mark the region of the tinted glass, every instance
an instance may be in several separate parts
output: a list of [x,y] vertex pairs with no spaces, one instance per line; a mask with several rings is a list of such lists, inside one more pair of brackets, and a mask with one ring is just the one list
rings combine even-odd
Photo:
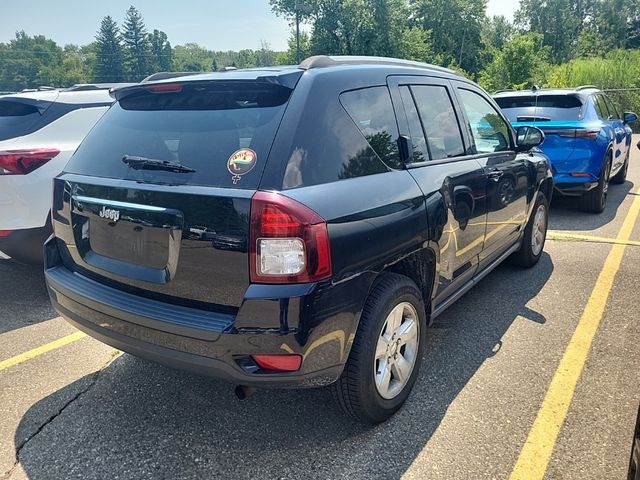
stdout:
[[597,108],[596,110],[598,114],[602,119],[607,120],[611,114],[608,109],[603,97],[603,96],[598,94],[595,97]]
[[422,126],[420,120],[412,94],[408,86],[401,86],[400,91],[403,104],[407,119],[412,146],[412,162],[420,162],[428,160],[430,157]]
[[379,157],[389,166],[393,168],[402,168],[399,156],[399,152],[397,143],[398,133],[396,120],[389,92],[387,87],[381,86],[346,92],[340,95],[340,100],[345,109]]
[[4,140],[24,135],[31,132],[34,124],[40,119],[40,114],[38,110],[35,106],[14,101],[0,100],[0,140]]
[[[247,82],[216,82],[185,84],[180,92],[154,93],[143,90],[121,99],[106,113],[86,138],[68,164],[66,172],[114,178],[121,178],[153,183],[188,184],[253,189],[257,186],[279,123],[291,91],[283,87]],[[123,163],[123,157],[128,155],[173,162],[196,170],[188,173],[157,170],[136,170]]]
[[458,89],[460,100],[467,115],[470,125],[477,153],[490,153],[511,150],[509,127],[494,108],[487,100],[477,93],[466,89]]
[[415,85],[411,87],[427,140],[432,160],[444,159],[463,155],[465,152],[459,125],[454,108],[446,88],[442,86]]
[[583,114],[582,109],[583,104],[579,97],[572,95],[521,95],[523,96],[503,97],[495,98],[496,103],[499,105],[506,117],[512,122],[551,121],[573,121],[580,120]]
[[[283,132],[279,136],[279,142],[283,145],[276,155],[288,158],[282,181],[282,188],[287,189],[333,182],[341,180],[386,172],[388,168],[382,160],[381,156],[391,163],[398,158],[396,139],[398,135],[394,117],[393,123],[375,118],[371,114],[367,114],[363,104],[367,94],[363,91],[347,92],[345,103],[353,110],[353,119],[347,112],[337,97],[332,97],[331,90],[319,90],[315,93],[323,101],[317,101],[317,97],[310,98],[305,105],[291,132]],[[388,119],[390,99],[388,105],[383,99],[390,94],[385,86],[374,89],[383,94],[369,106],[374,107],[375,113]],[[267,177],[275,172],[266,172]]]
[[603,94],[602,97],[604,100],[606,104],[608,111],[610,115],[613,119],[621,119],[621,116],[618,111],[615,105],[611,100],[610,98]]

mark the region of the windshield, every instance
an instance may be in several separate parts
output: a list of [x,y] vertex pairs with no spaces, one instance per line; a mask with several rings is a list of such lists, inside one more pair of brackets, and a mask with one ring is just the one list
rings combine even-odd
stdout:
[[[273,140],[291,90],[280,86],[246,82],[196,82],[182,84],[178,90],[155,93],[146,89],[139,89],[121,99],[104,116],[86,138],[68,164],[66,172],[113,178],[120,178],[152,183],[185,184],[256,189]],[[123,162],[123,158],[140,157],[157,161],[166,161],[188,168],[182,169],[133,168],[130,162]]]
[[511,122],[565,121],[576,121],[581,119],[583,114],[582,109],[583,103],[577,96],[571,95],[528,95],[524,96],[500,97],[494,99]]

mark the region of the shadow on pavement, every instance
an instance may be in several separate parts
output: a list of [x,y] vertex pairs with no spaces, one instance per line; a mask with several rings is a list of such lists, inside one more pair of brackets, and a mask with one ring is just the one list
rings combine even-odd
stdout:
[[[546,318],[526,306],[550,278],[554,267],[549,254],[545,254],[533,270],[526,271],[505,265],[496,270],[437,320],[430,333],[422,369],[416,386],[405,407],[387,423],[374,427],[365,427],[340,414],[326,389],[302,391],[261,391],[242,403],[235,398],[231,385],[167,368],[124,355],[101,372],[94,386],[72,403],[20,451],[21,466],[30,479],[70,478],[78,476],[88,478],[399,478],[408,468],[439,426],[448,408],[486,359],[499,353],[503,335],[519,315],[544,327]],[[32,417],[42,418],[47,400],[62,396],[77,383],[86,381],[86,377],[34,405],[25,415],[16,433],[17,442],[32,425]]]
[[51,306],[44,280],[43,267],[36,265],[27,265],[19,264],[10,260],[0,260],[0,334],[19,328],[51,319],[58,316]]
[[549,221],[549,228],[554,230],[577,231],[590,231],[595,230],[609,223],[615,219],[619,208],[627,196],[634,189],[634,182],[628,181],[621,185],[610,185],[605,211],[600,214],[596,214],[584,212],[580,209],[580,202],[578,197],[563,197],[554,193],[551,206],[551,213]]

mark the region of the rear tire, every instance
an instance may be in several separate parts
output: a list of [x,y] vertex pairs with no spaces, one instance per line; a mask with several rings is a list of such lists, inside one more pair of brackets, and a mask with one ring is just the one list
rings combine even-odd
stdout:
[[624,184],[626,181],[627,174],[628,170],[629,160],[629,152],[628,152],[624,163],[621,169],[620,170],[615,176],[611,178],[610,183],[615,184]]
[[521,248],[510,257],[510,261],[514,264],[521,267],[528,268],[533,267],[539,260],[543,253],[546,240],[546,234],[548,229],[549,207],[546,197],[543,192],[538,192],[532,213],[524,232]]
[[[385,272],[376,282],[365,304],[349,358],[341,377],[330,387],[334,398],[341,410],[364,423],[375,424],[385,421],[401,408],[411,391],[418,375],[425,339],[426,322],[424,304],[419,290],[415,283],[405,276]],[[405,362],[410,363],[410,369]]]
[[606,162],[597,185],[595,188],[585,193],[580,200],[582,210],[591,213],[602,213],[606,206],[606,201],[608,193],[609,183],[609,176],[611,168],[611,154],[609,153],[606,158]]

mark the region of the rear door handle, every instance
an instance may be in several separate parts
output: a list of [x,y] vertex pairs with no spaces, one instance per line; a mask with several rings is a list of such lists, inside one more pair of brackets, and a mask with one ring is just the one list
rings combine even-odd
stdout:
[[490,180],[497,181],[503,176],[504,172],[499,170],[493,170],[487,174],[487,176]]

